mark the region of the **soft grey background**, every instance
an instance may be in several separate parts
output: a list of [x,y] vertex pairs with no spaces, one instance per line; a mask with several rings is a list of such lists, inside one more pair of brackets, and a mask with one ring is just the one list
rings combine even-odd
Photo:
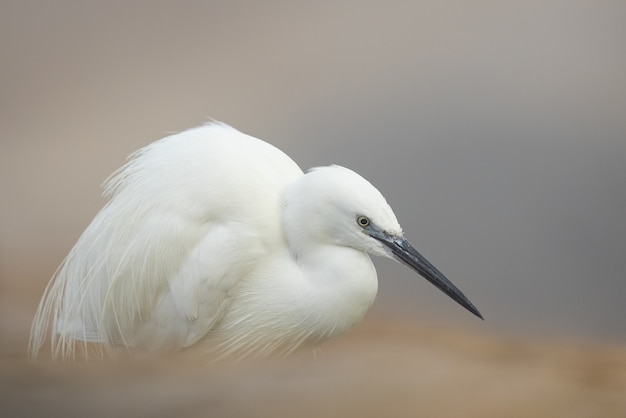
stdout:
[[377,259],[380,283],[379,298],[372,313],[522,336],[535,335],[626,340],[626,6],[624,2],[586,1],[256,2],[60,1],[1,0],[0,9],[0,339],[13,338],[22,343],[44,285],[103,202],[99,185],[132,151],[167,134],[203,123],[211,116],[282,148],[304,168],[338,162],[359,171],[385,194],[413,244],[465,292],[486,316],[482,323],[403,266]]

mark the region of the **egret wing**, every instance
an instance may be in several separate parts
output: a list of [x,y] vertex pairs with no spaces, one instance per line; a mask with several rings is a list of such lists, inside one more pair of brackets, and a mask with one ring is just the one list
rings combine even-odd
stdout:
[[49,323],[54,323],[53,356],[73,357],[76,340],[120,344],[130,347],[143,346],[151,349],[176,348],[193,344],[209,331],[228,305],[228,291],[245,277],[263,253],[277,247],[283,239],[280,210],[280,196],[284,186],[303,174],[297,165],[281,151],[266,143],[220,123],[213,123],[156,141],[135,153],[129,161],[106,182],[105,195],[111,199],[96,216],[70,252],[46,290],[33,323],[30,346],[34,356],[44,342]]

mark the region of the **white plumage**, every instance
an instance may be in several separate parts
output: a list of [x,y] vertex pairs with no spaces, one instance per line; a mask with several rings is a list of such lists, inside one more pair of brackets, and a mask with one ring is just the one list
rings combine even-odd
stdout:
[[168,352],[193,345],[211,354],[228,355],[286,353],[305,343],[315,343],[345,331],[360,321],[372,303],[377,291],[377,275],[368,253],[398,259],[417,271],[479,317],[478,311],[454,286],[405,241],[395,215],[378,190],[353,171],[337,166],[317,168],[305,173],[279,149],[221,123],[212,123],[156,141],[132,155],[130,161],[110,177],[104,188],[109,201],[96,216],[66,258],[46,290],[33,323],[30,345],[31,354],[36,357],[52,324],[52,357],[73,358],[81,341]]

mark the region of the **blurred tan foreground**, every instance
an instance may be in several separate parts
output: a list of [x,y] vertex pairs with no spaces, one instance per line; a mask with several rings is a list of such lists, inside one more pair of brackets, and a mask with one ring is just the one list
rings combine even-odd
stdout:
[[464,334],[450,330],[369,320],[346,335],[324,345],[314,355],[309,351],[298,353],[286,359],[235,365],[206,366],[181,357],[118,362],[111,364],[52,364],[45,361],[31,362],[20,356],[6,356],[0,360],[0,417],[74,417],[311,417],[315,416],[360,417],[405,416],[440,417],[626,417],[626,347],[592,343],[530,342]]

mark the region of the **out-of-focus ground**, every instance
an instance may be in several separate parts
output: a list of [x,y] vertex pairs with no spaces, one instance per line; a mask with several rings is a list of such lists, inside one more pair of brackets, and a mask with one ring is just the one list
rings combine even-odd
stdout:
[[533,342],[471,334],[443,328],[401,324],[387,321],[369,321],[348,335],[321,346],[315,356],[308,350],[286,359],[235,365],[201,365],[187,359],[167,358],[109,364],[70,365],[66,364],[33,363],[17,358],[0,358],[0,415],[8,417],[60,417],[79,416],[102,417],[315,417],[330,416],[353,417],[416,417],[625,417],[626,411],[626,348],[593,343]]
[[28,328],[41,290],[22,281],[23,286],[5,287],[0,295],[2,335],[0,342],[0,417],[184,417],[314,417],[331,416],[354,417],[531,417],[626,417],[626,345],[585,339],[539,338],[504,336],[484,331],[472,331],[445,323],[424,323],[410,318],[381,314],[371,315],[355,329],[322,345],[315,351],[304,349],[287,358],[237,364],[206,364],[205,360],[183,355],[74,364],[49,362],[45,346],[39,361],[26,359]]
[[[625,417],[626,275],[626,3],[596,0],[316,2],[156,1],[0,0],[0,416],[362,416]],[[169,133],[198,125],[211,116],[279,146],[304,168],[335,163],[356,169],[384,193],[413,244],[468,295],[487,319],[480,322],[402,265],[375,259],[380,280],[379,296],[368,318],[356,330],[327,344],[314,362],[309,352],[285,360],[235,366],[195,367],[175,359],[85,366],[28,362],[25,355],[29,325],[48,279],[103,203],[98,185],[134,150]]]

